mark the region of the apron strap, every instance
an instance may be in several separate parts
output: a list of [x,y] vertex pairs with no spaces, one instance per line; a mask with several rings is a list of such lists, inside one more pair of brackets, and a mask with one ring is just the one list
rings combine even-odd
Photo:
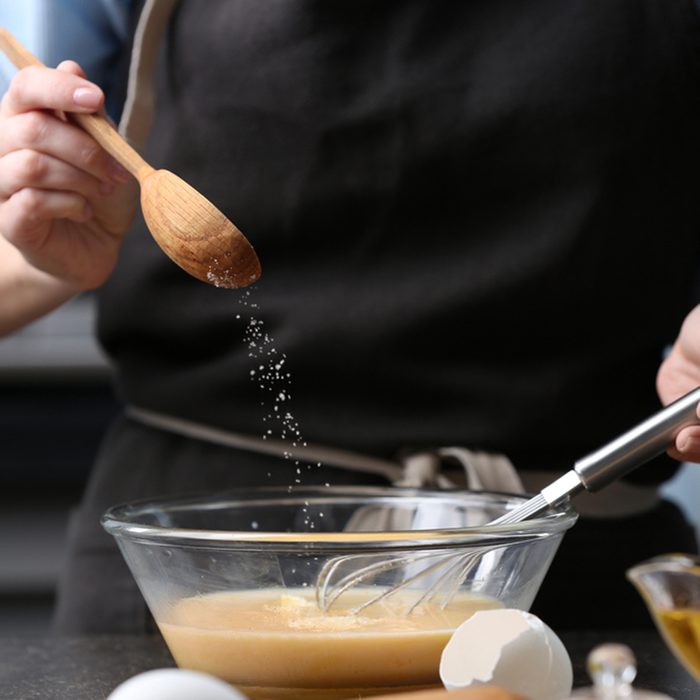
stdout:
[[[536,493],[560,475],[556,472],[527,470],[519,474],[507,457],[501,454],[472,450],[459,446],[444,447],[407,454],[396,461],[384,459],[338,448],[316,444],[312,445],[293,446],[282,440],[262,438],[219,429],[134,406],[128,406],[125,413],[128,417],[144,425],[194,439],[243,450],[309,463],[321,463],[338,468],[380,475],[396,486],[411,488],[462,489],[496,491],[511,493]],[[590,518],[618,518],[636,516],[647,512],[659,505],[660,497],[657,487],[618,480],[599,492],[591,493],[584,491],[572,501],[580,515]],[[448,469],[449,462],[458,464],[458,469]]]
[[[204,441],[223,446],[309,463],[321,463],[338,468],[380,475],[396,486],[412,488],[425,488],[487,490],[523,492],[523,486],[512,464],[504,455],[473,451],[462,447],[448,447],[408,454],[399,461],[388,460],[343,449],[318,444],[291,446],[287,441],[257,437],[213,427],[131,405],[124,410],[129,418],[144,425],[190,438]],[[453,459],[461,468],[463,479],[456,480],[445,473],[445,459]]]
[[151,127],[155,106],[154,94],[152,84],[153,71],[160,47],[162,35],[179,0],[146,0],[139,18],[135,32],[129,70],[126,98],[119,127],[119,131],[133,147],[139,149],[144,146]]

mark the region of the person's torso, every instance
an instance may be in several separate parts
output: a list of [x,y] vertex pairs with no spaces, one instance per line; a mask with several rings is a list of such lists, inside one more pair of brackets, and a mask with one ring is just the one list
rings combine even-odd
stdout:
[[157,76],[157,115],[145,156],[153,166],[171,169],[202,192],[245,232],[261,259],[263,276],[252,290],[223,291],[190,278],[163,255],[139,221],[126,240],[119,266],[100,294],[100,338],[117,365],[121,392],[130,403],[253,435],[301,433],[306,440],[388,455],[399,448],[458,443],[507,453],[519,465],[567,468],[569,462],[657,408],[654,381],[661,353],[690,307],[698,257],[700,206],[694,179],[699,159],[700,33],[691,0],[435,2],[418,1],[330,3],[323,0],[211,0],[205,4],[183,1],[171,22]]

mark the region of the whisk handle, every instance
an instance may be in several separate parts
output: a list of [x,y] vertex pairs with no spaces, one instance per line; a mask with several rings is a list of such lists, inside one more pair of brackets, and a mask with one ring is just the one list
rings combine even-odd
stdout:
[[698,408],[700,401],[700,387],[698,387],[608,443],[576,462],[574,469],[587,491],[596,491],[602,488],[665,451],[672,443],[680,430],[688,425],[699,425]]

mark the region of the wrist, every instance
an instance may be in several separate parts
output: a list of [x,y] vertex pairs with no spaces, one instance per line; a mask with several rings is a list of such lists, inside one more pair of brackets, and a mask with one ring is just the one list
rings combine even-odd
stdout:
[[45,315],[83,291],[78,285],[51,275],[36,268],[29,262],[10,244],[4,239],[0,239],[0,336],[9,334]]

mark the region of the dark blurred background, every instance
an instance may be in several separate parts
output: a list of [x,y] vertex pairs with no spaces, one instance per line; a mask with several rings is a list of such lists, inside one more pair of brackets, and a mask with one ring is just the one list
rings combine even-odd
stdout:
[[0,635],[43,633],[49,629],[54,592],[63,554],[65,533],[70,511],[77,504],[101,436],[118,407],[112,392],[109,366],[94,340],[94,314],[91,296],[84,295],[13,336],[0,341]]

